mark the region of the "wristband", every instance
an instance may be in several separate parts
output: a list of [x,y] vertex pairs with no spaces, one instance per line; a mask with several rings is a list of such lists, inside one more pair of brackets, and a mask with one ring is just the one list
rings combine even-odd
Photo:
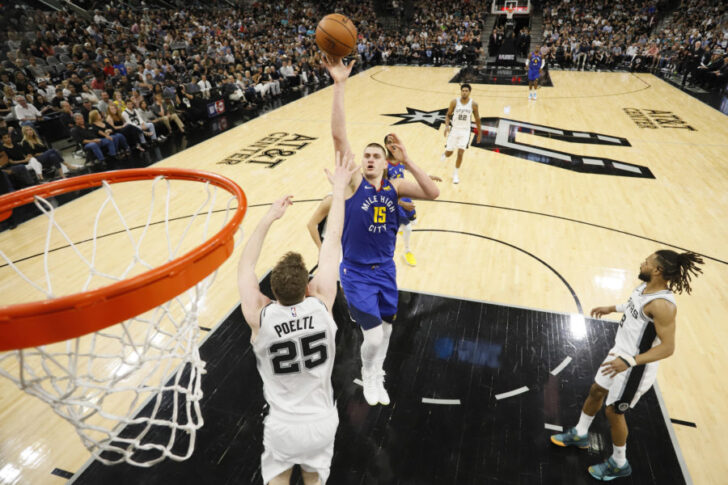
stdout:
[[615,306],[616,311],[619,312],[624,313],[626,309],[627,305],[623,303],[624,304],[619,304]]
[[628,367],[633,367],[637,365],[636,361],[634,357],[629,355],[620,353],[619,355],[618,353],[618,358],[620,359],[628,365]]

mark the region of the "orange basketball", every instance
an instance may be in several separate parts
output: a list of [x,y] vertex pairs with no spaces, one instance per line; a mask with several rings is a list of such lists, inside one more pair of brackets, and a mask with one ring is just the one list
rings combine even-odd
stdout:
[[328,14],[319,23],[316,30],[316,43],[323,51],[332,56],[337,57],[343,57],[349,55],[356,45],[357,37],[357,29],[349,18],[340,14]]

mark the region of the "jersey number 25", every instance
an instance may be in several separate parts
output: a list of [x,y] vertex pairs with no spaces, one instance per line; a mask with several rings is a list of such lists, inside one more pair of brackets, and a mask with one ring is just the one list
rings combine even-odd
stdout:
[[[275,374],[284,374],[297,373],[301,371],[301,360],[307,369],[312,369],[326,362],[328,355],[325,339],[326,339],[326,332],[319,333],[296,339],[276,343],[270,346],[269,353],[272,357],[272,365]],[[299,347],[300,349],[301,358],[299,360]]]

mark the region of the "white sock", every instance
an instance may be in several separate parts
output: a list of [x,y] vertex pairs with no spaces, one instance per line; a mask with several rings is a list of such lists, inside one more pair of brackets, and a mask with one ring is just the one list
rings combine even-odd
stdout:
[[376,369],[376,361],[379,348],[382,346],[383,338],[383,325],[380,325],[371,329],[367,330],[362,329],[364,339],[361,346],[362,374],[367,373],[373,373]]
[[619,446],[613,445],[613,453],[612,457],[615,462],[620,468],[624,466],[627,462],[626,455],[626,444],[623,446]]
[[410,247],[409,245],[411,233],[412,233],[411,224],[407,224],[405,225],[401,225],[399,229],[403,231],[403,237],[405,249],[405,252],[410,252]]
[[454,170],[454,176],[458,176],[458,169],[457,166]]
[[576,426],[577,433],[581,436],[586,435],[593,420],[595,416],[590,416],[586,414],[582,410],[578,424]]
[[383,322],[380,327],[382,331],[382,340],[376,351],[376,354],[374,358],[374,364],[375,370],[382,371],[384,363],[388,349],[391,336],[392,332],[392,323]]

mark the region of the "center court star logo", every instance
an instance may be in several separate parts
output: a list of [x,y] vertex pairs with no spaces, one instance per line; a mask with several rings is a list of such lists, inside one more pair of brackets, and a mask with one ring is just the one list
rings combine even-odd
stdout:
[[[648,167],[596,156],[584,156],[520,142],[516,139],[519,133],[554,139],[570,143],[627,147],[632,147],[626,138],[586,131],[570,130],[500,117],[483,117],[481,120],[482,138],[480,143],[475,143],[475,137],[472,137],[471,146],[576,172],[607,175],[655,179]],[[407,107],[407,113],[384,114],[384,115],[401,119],[392,125],[421,123],[438,130],[445,121],[447,108],[429,111]],[[472,133],[476,132],[477,126],[474,122],[470,124]]]
[[433,111],[422,111],[407,107],[407,114],[389,114],[385,116],[399,117],[404,118],[393,125],[397,125],[421,122],[433,128],[438,129],[445,121],[447,109],[441,109]]

